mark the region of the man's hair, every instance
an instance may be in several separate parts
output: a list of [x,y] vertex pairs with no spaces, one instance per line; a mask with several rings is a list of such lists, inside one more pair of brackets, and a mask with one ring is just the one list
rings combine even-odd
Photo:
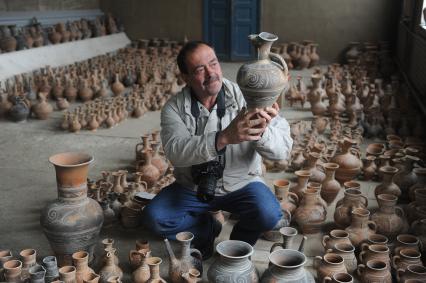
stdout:
[[181,73],[186,74],[188,74],[188,71],[186,63],[186,58],[188,54],[192,52],[200,46],[205,45],[213,49],[214,48],[207,43],[203,41],[189,41],[182,47],[178,55],[177,56],[177,64],[179,69]]

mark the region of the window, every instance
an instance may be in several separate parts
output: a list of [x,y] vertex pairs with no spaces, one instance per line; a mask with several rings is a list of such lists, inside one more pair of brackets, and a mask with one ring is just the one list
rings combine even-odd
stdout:
[[421,11],[422,11],[421,16],[420,24],[425,30],[426,28],[426,1],[423,1],[423,5]]

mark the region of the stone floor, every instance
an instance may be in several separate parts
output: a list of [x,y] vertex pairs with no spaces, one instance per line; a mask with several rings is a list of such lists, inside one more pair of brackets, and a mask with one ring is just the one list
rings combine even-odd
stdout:
[[[95,160],[89,171],[89,178],[100,178],[100,170],[115,170],[129,167],[135,159],[134,148],[139,141],[141,135],[160,129],[159,122],[159,112],[151,112],[138,119],[129,119],[115,127],[111,129],[101,129],[95,132],[83,131],[77,134],[72,134],[58,129],[61,120],[62,114],[54,111],[53,117],[46,121],[31,120],[18,124],[6,121],[0,121],[0,197],[1,201],[0,210],[0,249],[12,249],[14,256],[18,255],[20,250],[27,248],[33,248],[37,250],[39,259],[52,253],[39,223],[40,212],[47,202],[56,198],[56,184],[53,166],[48,161],[48,157],[56,153],[67,151],[82,151],[92,154]],[[142,238],[149,240],[152,248],[152,254],[163,258],[162,269],[162,274],[166,277],[168,263],[163,241],[142,228],[131,230],[127,230],[118,225],[101,231],[101,238],[109,237],[114,238],[120,260],[120,265],[126,274],[125,281],[130,282],[130,269],[128,263],[128,251],[134,248],[136,240]],[[252,259],[261,274],[267,266],[269,250],[273,243],[261,239],[257,242]],[[311,269],[313,257],[324,254],[320,240],[323,235],[309,235],[305,248],[305,253],[308,257],[307,266]],[[306,105],[304,109],[291,109],[285,106],[280,113],[290,122],[302,119],[309,119],[313,116]],[[367,182],[361,182],[363,192],[369,196],[370,208],[376,207],[373,190],[377,183]],[[222,63],[225,76],[235,81],[236,73],[240,64],[232,63]],[[216,242],[227,239],[232,228],[233,221],[228,220]],[[268,173],[266,177],[268,184],[272,186],[272,181],[276,178],[291,178],[293,174],[275,173]],[[328,213],[328,221],[326,231],[333,226],[333,215],[334,205],[330,205]],[[292,72],[293,78],[300,73],[308,83],[311,70],[300,72]],[[208,269],[214,258],[204,262],[204,270]]]

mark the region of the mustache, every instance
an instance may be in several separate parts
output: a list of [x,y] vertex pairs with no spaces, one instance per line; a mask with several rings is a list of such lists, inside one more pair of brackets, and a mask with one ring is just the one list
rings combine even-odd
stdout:
[[219,76],[214,75],[214,76],[209,77],[208,79],[203,82],[203,85],[207,85],[211,83],[212,82],[217,81],[219,80]]

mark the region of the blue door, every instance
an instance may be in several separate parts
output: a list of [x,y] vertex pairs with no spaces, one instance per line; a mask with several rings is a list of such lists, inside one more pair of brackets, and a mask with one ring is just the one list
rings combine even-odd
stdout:
[[248,34],[259,33],[258,29],[259,18],[258,14],[259,8],[259,0],[204,0],[204,21],[203,32],[204,40],[209,43],[214,47],[219,58],[223,60],[229,60],[233,61],[250,59],[254,56],[254,51],[248,39]]

